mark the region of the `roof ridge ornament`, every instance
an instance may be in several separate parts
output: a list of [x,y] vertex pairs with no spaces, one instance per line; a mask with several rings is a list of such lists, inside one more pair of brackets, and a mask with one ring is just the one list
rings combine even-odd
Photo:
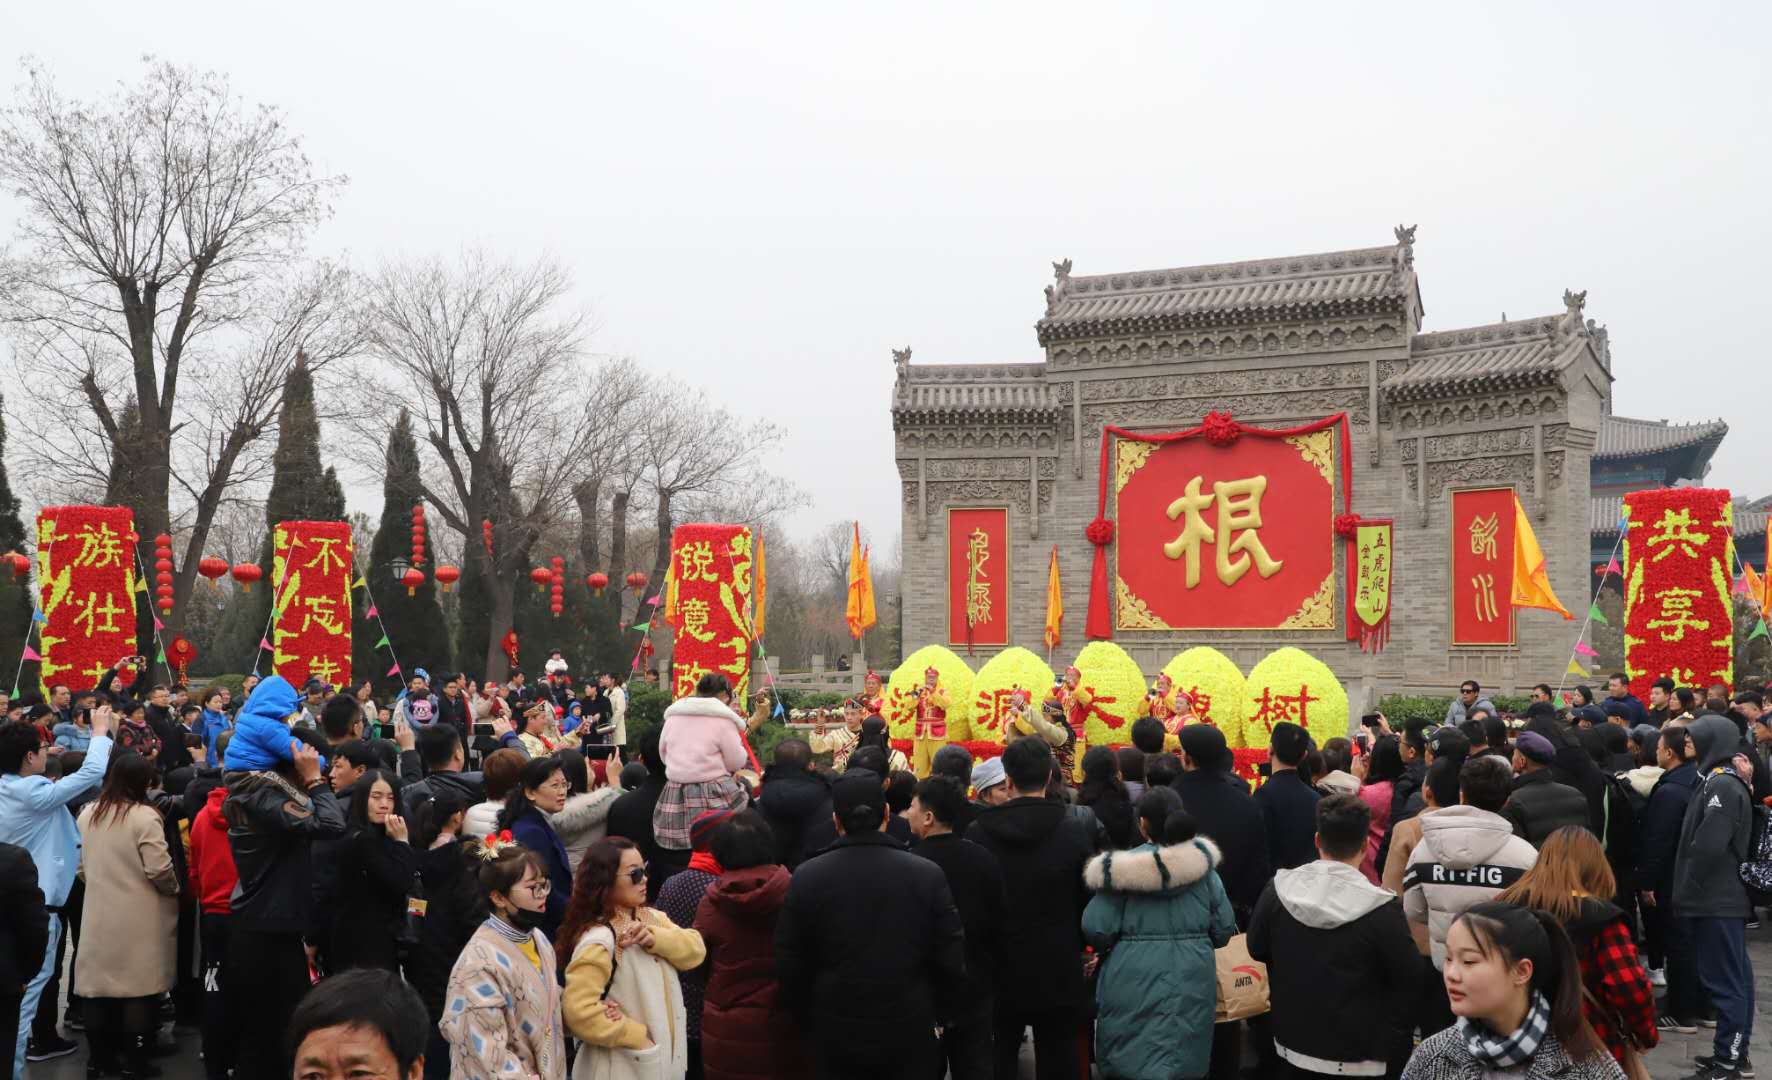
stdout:
[[902,349],[892,349],[891,351],[896,371],[897,383],[902,384],[907,381],[912,349],[908,346]]
[[1045,287],[1044,291],[1046,299],[1046,315],[1052,315],[1067,291],[1072,267],[1072,260],[1068,257],[1051,264],[1054,272],[1055,284]]
[[1405,225],[1399,224],[1394,227],[1393,232],[1397,245],[1393,258],[1393,273],[1399,280],[1405,273],[1413,270],[1413,245],[1418,225]]
[[1576,292],[1566,289],[1563,295],[1565,313],[1558,322],[1555,329],[1555,339],[1560,348],[1576,338],[1589,336],[1589,330],[1583,319],[1583,312],[1587,291]]

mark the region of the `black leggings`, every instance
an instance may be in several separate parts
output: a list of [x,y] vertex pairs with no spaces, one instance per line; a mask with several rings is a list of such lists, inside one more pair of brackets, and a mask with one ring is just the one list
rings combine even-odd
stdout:
[[236,1011],[238,1046],[234,1077],[238,1080],[283,1080],[289,1075],[288,1048],[284,1045],[286,1029],[293,1012],[311,985],[306,955],[299,935],[268,934],[241,928],[237,924],[230,927],[224,978],[225,989],[235,1002],[249,1003]]
[[116,1063],[126,1058],[139,1060],[146,1057],[145,1039],[153,1034],[158,1025],[159,995],[128,998],[88,998],[85,1002],[85,1023],[92,1059],[102,1063]]

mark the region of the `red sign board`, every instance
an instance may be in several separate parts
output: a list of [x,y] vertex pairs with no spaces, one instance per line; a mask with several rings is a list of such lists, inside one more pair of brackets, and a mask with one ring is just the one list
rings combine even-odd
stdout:
[[1009,641],[1009,563],[1007,508],[950,509],[948,510],[948,589],[950,645],[1006,645]]
[[1116,542],[1115,621],[1118,630],[1239,629],[1333,629],[1337,624],[1334,555],[1334,432],[1326,431],[1274,439],[1243,438],[1223,447],[1197,438],[1158,444],[1124,440],[1114,446]]
[[1452,495],[1451,552],[1452,645],[1503,646],[1515,643],[1515,622],[1512,602],[1514,578],[1515,494],[1511,487],[1454,491]]

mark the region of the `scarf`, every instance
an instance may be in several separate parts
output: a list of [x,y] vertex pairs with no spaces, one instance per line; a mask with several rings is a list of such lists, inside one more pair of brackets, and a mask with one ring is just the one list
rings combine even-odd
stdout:
[[701,871],[719,877],[723,872],[722,868],[711,853],[706,851],[697,851],[692,854],[688,864],[688,869]]
[[1482,1022],[1460,1017],[1456,1023],[1459,1035],[1471,1056],[1484,1066],[1493,1069],[1513,1068],[1531,1061],[1548,1032],[1550,1015],[1549,1003],[1542,994],[1534,990],[1526,1017],[1519,1028],[1505,1037],[1498,1037]]

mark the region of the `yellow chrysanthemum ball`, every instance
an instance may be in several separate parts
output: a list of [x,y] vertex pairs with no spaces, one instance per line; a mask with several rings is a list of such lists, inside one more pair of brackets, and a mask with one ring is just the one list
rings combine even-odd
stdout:
[[1247,714],[1246,681],[1242,671],[1224,654],[1213,647],[1197,646],[1178,654],[1162,669],[1172,680],[1176,688],[1191,695],[1195,716],[1217,727],[1224,733],[1230,748],[1244,748],[1244,726]]
[[970,740],[1004,743],[1003,724],[1012,691],[1018,688],[1028,691],[1030,706],[1036,710],[1053,685],[1054,678],[1052,670],[1041,657],[1026,648],[1010,647],[983,664],[974,677],[970,723]]
[[933,666],[939,673],[939,686],[947,691],[951,703],[947,713],[948,741],[963,741],[969,738],[969,717],[971,712],[974,674],[959,656],[946,647],[931,645],[913,652],[891,675],[884,693],[883,716],[888,720],[890,737],[894,739],[912,739],[914,732],[916,691],[923,685],[926,670]]
[[1244,746],[1267,749],[1273,724],[1286,721],[1302,725],[1320,747],[1327,739],[1348,735],[1349,705],[1344,687],[1326,664],[1297,648],[1287,646],[1268,655],[1253,668],[1246,680],[1244,697],[1247,709],[1244,725]]
[[1142,671],[1126,651],[1113,642],[1097,641],[1086,645],[1074,662],[1080,673],[1079,684],[1093,695],[1086,724],[1087,745],[1129,745],[1131,741],[1131,726],[1136,717],[1146,689]]

